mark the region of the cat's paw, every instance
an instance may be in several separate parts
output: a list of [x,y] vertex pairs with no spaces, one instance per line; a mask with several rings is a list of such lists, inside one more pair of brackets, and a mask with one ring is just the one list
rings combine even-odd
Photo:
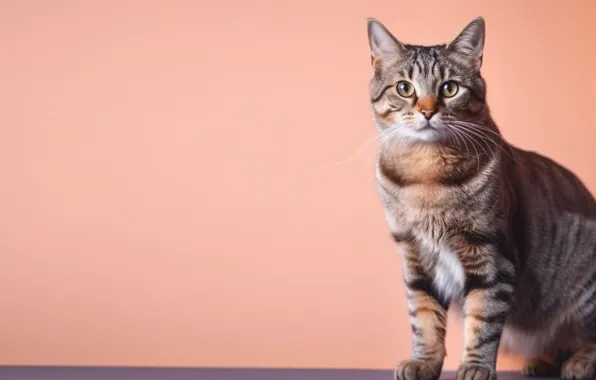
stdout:
[[563,364],[561,372],[561,378],[565,380],[582,380],[593,379],[595,374],[594,364],[593,360],[589,360],[589,358],[581,357],[573,357],[571,358]]
[[463,363],[458,369],[456,373],[456,380],[496,380],[496,373],[495,369],[488,365],[479,364],[473,363]]
[[395,380],[437,380],[440,375],[442,364],[433,362],[414,360],[408,360],[400,363],[397,367],[395,373]]
[[543,358],[531,358],[526,361],[522,370],[522,375],[529,377],[556,377],[559,373],[559,368],[552,362],[547,359]]

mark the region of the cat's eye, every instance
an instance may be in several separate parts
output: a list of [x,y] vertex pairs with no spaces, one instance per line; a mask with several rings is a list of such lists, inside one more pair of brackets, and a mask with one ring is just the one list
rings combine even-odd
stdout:
[[456,82],[451,81],[447,81],[442,85],[441,90],[441,94],[446,98],[450,98],[456,95],[459,89],[459,87]]
[[414,94],[414,86],[410,83],[406,81],[399,81],[397,85],[397,91],[400,96],[407,98],[412,97]]

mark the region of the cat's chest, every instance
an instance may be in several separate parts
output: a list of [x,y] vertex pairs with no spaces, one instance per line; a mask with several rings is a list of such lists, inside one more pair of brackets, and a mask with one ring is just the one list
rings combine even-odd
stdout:
[[460,227],[467,222],[466,217],[461,208],[449,201],[443,201],[444,192],[438,192],[434,194],[421,194],[421,190],[413,191],[407,190],[400,191],[397,197],[387,197],[384,203],[385,218],[393,234],[405,234],[414,236],[421,244],[434,251],[442,250],[448,239],[456,227]]
[[451,299],[462,294],[465,286],[465,272],[461,261],[456,252],[451,248],[427,235],[417,233],[413,233],[416,243],[415,245],[421,267],[426,271],[428,276],[433,279],[433,286],[442,297],[446,299]]
[[411,236],[415,242],[422,266],[433,280],[433,287],[445,298],[450,299],[459,295],[463,292],[465,281],[464,269],[461,261],[453,249],[449,244],[455,227],[468,222],[462,208],[457,206],[448,192],[443,190],[436,190],[431,187],[416,187],[418,188],[398,189],[390,195],[386,193],[383,199],[386,220],[392,233],[397,236]]
[[461,262],[455,252],[448,250],[442,250],[437,255],[434,267],[429,269],[433,274],[433,284],[435,288],[444,298],[449,299],[457,297],[463,293],[465,282],[465,273]]
[[433,279],[433,286],[444,298],[449,299],[456,297],[462,293],[465,285],[465,274],[462,262],[452,247],[448,246],[450,231],[449,222],[439,213],[429,216],[424,212],[414,212],[407,213],[407,208],[402,209],[386,209],[386,216],[391,232],[397,235],[412,236],[420,261],[428,276]]

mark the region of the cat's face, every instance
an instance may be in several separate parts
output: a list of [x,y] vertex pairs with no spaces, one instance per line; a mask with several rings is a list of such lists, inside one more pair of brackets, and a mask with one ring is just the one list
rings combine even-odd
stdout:
[[464,130],[472,130],[481,123],[487,112],[485,101],[485,83],[480,74],[484,42],[485,23],[481,17],[472,21],[450,44],[431,46],[419,46],[402,44],[378,21],[373,19],[368,21],[368,32],[372,63],[374,74],[370,84],[371,103],[377,125],[383,132],[404,142],[439,142],[458,139],[457,134]]

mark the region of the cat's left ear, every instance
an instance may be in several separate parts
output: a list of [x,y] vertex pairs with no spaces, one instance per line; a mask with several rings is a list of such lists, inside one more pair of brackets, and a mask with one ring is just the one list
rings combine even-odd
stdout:
[[482,65],[483,54],[485,38],[485,22],[482,17],[478,17],[469,23],[452,42],[448,43],[448,49],[466,58],[471,60],[476,70],[479,70]]

